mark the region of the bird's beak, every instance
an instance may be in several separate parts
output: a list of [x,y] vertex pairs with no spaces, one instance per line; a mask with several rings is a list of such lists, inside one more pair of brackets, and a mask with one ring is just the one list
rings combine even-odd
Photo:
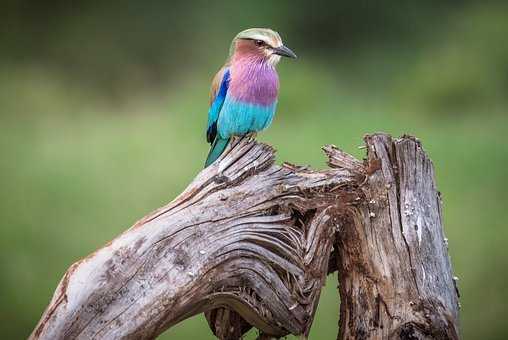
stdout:
[[283,45],[282,46],[274,48],[273,49],[273,53],[278,55],[295,59],[297,58],[297,56],[292,50],[287,47]]

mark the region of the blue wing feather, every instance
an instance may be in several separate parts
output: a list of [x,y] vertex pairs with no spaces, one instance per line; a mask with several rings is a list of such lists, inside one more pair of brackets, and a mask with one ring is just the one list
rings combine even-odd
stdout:
[[207,138],[208,143],[213,143],[215,138],[217,134],[217,123],[219,116],[221,110],[225,100],[229,86],[230,78],[230,72],[229,68],[226,68],[223,75],[220,85],[219,89],[216,94],[215,98],[212,102],[208,112]]

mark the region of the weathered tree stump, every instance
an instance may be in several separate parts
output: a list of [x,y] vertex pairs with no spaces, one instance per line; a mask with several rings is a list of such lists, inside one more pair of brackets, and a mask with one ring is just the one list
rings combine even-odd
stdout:
[[366,137],[368,160],[361,162],[332,146],[324,147],[329,159],[330,169],[316,171],[288,164],[274,165],[274,149],[246,138],[235,140],[218,162],[202,171],[183,193],[168,205],[148,215],[104,247],[72,265],[64,276],[30,339],[152,339],[173,325],[193,315],[204,312],[214,333],[221,339],[237,339],[253,325],[266,336],[280,337],[289,334],[308,335],[327,272],[339,270],[341,302],[339,339],[454,339],[458,338],[458,301],[441,223],[441,208],[431,163],[415,138],[407,137],[393,141],[389,136],[378,134]]
[[[433,166],[417,139],[407,136],[395,141],[387,135],[380,134],[365,137],[368,148],[367,175],[366,180],[361,186],[361,204],[352,206],[344,216],[340,229],[336,234],[336,253],[341,301],[339,334],[338,339],[458,339],[458,298],[447,250],[447,241],[443,236],[440,195],[436,188]],[[330,167],[360,167],[360,163],[344,162],[338,157],[331,156]]]

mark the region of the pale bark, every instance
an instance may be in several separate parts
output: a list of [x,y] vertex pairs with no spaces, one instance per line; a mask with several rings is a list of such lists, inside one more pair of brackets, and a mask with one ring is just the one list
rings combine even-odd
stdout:
[[268,146],[247,139],[235,140],[218,162],[202,171],[183,193],[168,205],[148,215],[104,247],[72,265],[63,277],[50,303],[32,334],[31,339],[152,339],[173,325],[195,314],[205,312],[216,335],[224,339],[237,338],[252,325],[267,335],[279,337],[289,334],[308,334],[327,272],[338,268],[342,303],[340,338],[404,338],[457,338],[458,304],[441,224],[441,208],[434,181],[432,165],[415,139],[407,138],[393,142],[387,135],[375,135],[367,138],[369,161],[365,164],[331,146],[324,148],[329,157],[330,169],[318,171],[286,164],[280,166],[274,165],[274,150]]
[[[341,302],[339,339],[458,339],[458,296],[447,251],[447,241],[443,234],[440,195],[436,188],[433,165],[417,140],[408,136],[395,140],[386,135],[366,136],[368,151],[367,177],[361,188],[361,204],[352,207],[347,213],[336,236],[337,240],[336,249]],[[332,161],[332,166],[342,166],[340,162]]]

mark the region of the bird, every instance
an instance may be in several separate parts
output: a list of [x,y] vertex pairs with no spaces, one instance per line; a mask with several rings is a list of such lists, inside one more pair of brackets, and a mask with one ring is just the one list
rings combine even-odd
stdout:
[[230,47],[229,57],[224,65],[213,78],[210,94],[210,102],[206,138],[211,145],[205,164],[205,168],[217,160],[224,151],[233,136],[244,136],[250,134],[254,137],[257,132],[265,129],[271,125],[276,110],[279,87],[279,79],[275,67],[282,57],[297,59],[296,53],[284,45],[280,36],[276,31],[266,28],[249,28],[238,33],[234,38]]

